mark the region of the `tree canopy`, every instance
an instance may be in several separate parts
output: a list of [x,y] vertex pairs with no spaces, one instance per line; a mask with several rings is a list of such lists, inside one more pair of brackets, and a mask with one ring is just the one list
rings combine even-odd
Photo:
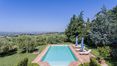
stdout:
[[116,29],[117,25],[117,21],[116,17],[113,13],[112,11],[108,10],[104,7],[103,7],[101,11],[96,14],[95,18],[92,22],[91,29],[90,37],[93,42],[93,43],[97,45],[98,43],[98,45],[102,44],[100,45],[104,45],[107,44],[105,45],[112,44],[114,41],[115,43],[115,41],[117,37],[117,27]]
[[75,40],[75,36],[77,32],[78,34],[78,38],[79,36],[80,40],[83,35],[82,32],[83,34],[83,28],[82,30],[84,21],[83,16],[83,12],[81,12],[78,16],[74,15],[73,16],[71,19],[69,24],[66,30],[65,31],[66,37],[67,35],[67,40],[73,42],[74,44]]
[[97,46],[98,45],[104,45],[117,44],[117,6],[110,10],[107,10],[105,6],[104,5],[101,9],[101,11],[100,11],[96,14],[94,19],[90,20],[89,18],[86,20],[83,19],[83,12],[80,12],[80,14],[78,16],[74,15],[73,16],[71,19],[69,24],[66,30],[65,31],[66,37],[67,35],[67,40],[72,42],[75,43],[75,37],[76,33],[78,33],[78,37],[81,41],[81,37],[85,37],[85,41],[90,44],[93,44]]

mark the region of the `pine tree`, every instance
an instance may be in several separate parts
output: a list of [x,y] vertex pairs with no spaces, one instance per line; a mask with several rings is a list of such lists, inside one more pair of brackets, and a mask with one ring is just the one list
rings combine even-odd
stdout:
[[83,29],[83,21],[84,23],[83,16],[83,12],[82,12],[78,15],[80,16],[73,15],[73,17],[72,17],[70,22],[66,30],[65,29],[65,33],[67,37],[68,41],[70,41],[74,43],[75,41],[75,37],[76,33],[78,33],[78,37],[81,38],[83,30],[82,27]]

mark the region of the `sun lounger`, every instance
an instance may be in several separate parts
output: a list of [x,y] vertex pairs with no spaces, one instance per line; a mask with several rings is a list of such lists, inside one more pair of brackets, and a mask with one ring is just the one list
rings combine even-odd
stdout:
[[82,50],[79,48],[74,49],[77,51],[78,51]]
[[74,45],[72,45],[76,48],[80,48],[82,46],[80,45],[76,45],[78,46]]
[[74,47],[79,48],[82,47],[80,46],[82,45],[78,45]]
[[82,48],[77,48],[74,50],[79,51],[86,52],[85,51],[87,50],[83,49],[83,51],[80,49]]
[[90,50],[82,52],[79,52],[80,55],[87,55],[92,51]]

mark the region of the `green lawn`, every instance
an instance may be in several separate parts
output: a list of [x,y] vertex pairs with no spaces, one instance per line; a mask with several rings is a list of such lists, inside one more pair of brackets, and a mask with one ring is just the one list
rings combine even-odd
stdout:
[[4,57],[0,57],[0,66],[14,66],[23,58],[27,57],[29,60],[30,63],[37,55],[35,55],[30,53],[18,54],[19,53],[12,55]]
[[[9,55],[11,56],[0,57],[0,66],[14,66],[23,58],[27,57],[29,59],[29,63],[31,63],[32,60],[36,58],[37,55],[30,53],[25,53],[21,54],[15,53],[17,54]],[[39,52],[40,52],[47,46],[44,45],[42,46],[37,47],[39,48]]]

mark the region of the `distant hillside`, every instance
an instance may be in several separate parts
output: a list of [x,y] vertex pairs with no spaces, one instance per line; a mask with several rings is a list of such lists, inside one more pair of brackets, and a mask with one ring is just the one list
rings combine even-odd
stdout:
[[0,32],[0,33],[1,38],[3,36],[11,36],[24,35],[36,35],[49,34],[55,34],[55,33],[59,34],[63,34],[65,32]]

